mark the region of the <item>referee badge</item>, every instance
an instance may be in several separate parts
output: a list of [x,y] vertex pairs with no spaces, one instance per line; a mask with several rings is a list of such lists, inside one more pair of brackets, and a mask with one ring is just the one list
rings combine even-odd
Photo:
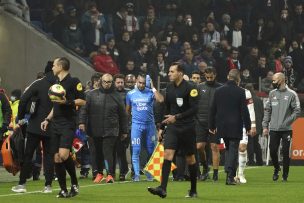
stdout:
[[198,91],[196,89],[192,89],[190,93],[191,98],[192,97],[196,97],[198,95]]
[[82,91],[83,90],[82,85],[81,83],[78,83],[76,88],[78,92],[79,91]]
[[176,102],[179,107],[181,107],[183,104],[183,98],[176,98]]

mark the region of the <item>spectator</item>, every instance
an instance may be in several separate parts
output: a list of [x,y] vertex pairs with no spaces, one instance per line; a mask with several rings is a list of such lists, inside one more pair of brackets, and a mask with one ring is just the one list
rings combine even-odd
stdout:
[[[159,88],[162,89],[166,87],[166,83],[168,80],[168,75],[167,77],[168,71],[168,63],[166,63],[164,59],[164,55],[162,52],[158,52],[157,55],[156,60],[150,67],[152,68],[149,70],[149,74],[153,81],[154,81],[154,85],[157,87],[161,87]],[[158,83],[159,81],[160,83],[160,84]]]
[[121,40],[123,34],[125,30],[126,32],[126,17],[128,13],[126,9],[123,7],[121,7],[116,13],[113,17],[113,28],[114,34],[116,41]]
[[225,13],[222,16],[221,29],[220,27],[221,31],[220,29],[221,34],[220,32],[222,38],[227,38],[229,32],[232,28],[231,27],[231,18],[229,14]]
[[132,54],[132,59],[134,60],[135,66],[135,70],[138,72],[142,72],[147,73],[147,68],[148,62],[146,56],[146,54],[148,50],[148,45],[144,43],[141,43],[139,49]]
[[184,20],[185,25],[184,29],[185,28],[184,32],[185,36],[184,40],[190,42],[192,38],[192,36],[194,33],[198,33],[198,32],[197,28],[193,25],[192,17],[191,14],[186,14]]
[[119,73],[119,70],[117,65],[114,61],[111,56],[107,54],[107,47],[105,44],[101,44],[103,45],[100,45],[100,50],[99,48],[100,53],[93,57],[93,62],[94,68],[97,72],[104,73],[108,73],[112,75]]
[[65,46],[70,49],[76,53],[83,56],[85,49],[83,42],[83,38],[81,30],[75,21],[73,21],[64,29],[63,34],[62,41]]
[[184,22],[184,17],[181,13],[177,15],[176,18],[175,22],[173,28],[174,26],[174,32],[177,33],[178,33],[179,38],[181,42],[185,41],[185,31],[186,27],[185,29],[186,26]]
[[234,22],[234,24],[233,29],[228,32],[227,37],[228,40],[232,47],[238,48],[245,45],[245,38],[246,38],[245,34],[243,30],[243,20],[241,19],[236,19]]
[[265,19],[263,17],[259,17],[256,22],[253,26],[250,35],[250,41],[252,46],[256,46],[261,50],[265,51],[266,46],[265,45],[265,37],[264,39],[266,25],[265,24]]
[[292,20],[290,19],[288,9],[282,9],[281,12],[280,19],[278,23],[279,33],[279,37],[282,38],[284,37],[286,39],[287,43],[290,43],[293,36],[295,32],[294,33],[294,28]]
[[73,6],[71,6],[67,8],[66,19],[67,23],[71,22],[74,21],[72,22],[77,22],[78,25],[80,22],[80,16],[78,14],[77,9]]
[[227,67],[225,71],[228,75],[228,71],[233,70],[231,69],[236,69],[241,70],[241,65],[239,59],[238,61],[239,54],[239,50],[236,48],[232,48],[230,51],[230,55],[227,59],[226,63],[226,67]]
[[107,51],[108,53],[112,58],[116,64],[119,64],[120,58],[119,58],[120,56],[118,48],[116,47],[116,43],[115,38],[109,38],[107,42]]
[[299,3],[300,4],[296,4],[294,10],[295,10],[295,14],[293,18],[294,25],[295,31],[297,36],[302,35],[304,34],[304,18],[303,5]]
[[172,38],[172,36],[174,32],[173,30],[174,28],[172,23],[168,23],[165,28],[166,29],[161,30],[157,35],[157,37],[158,41],[162,41],[167,43],[168,44],[169,44]]
[[4,5],[4,9],[12,13],[17,15],[19,17],[23,19],[24,21],[29,22],[30,22],[30,13],[29,8],[27,4],[26,0],[18,0],[20,1],[12,0],[2,0],[2,2],[0,2]]
[[199,60],[198,62],[194,56],[193,51],[191,48],[187,48],[185,51],[184,57],[179,61],[184,67],[184,74],[190,77],[191,77],[191,73],[198,70],[198,66]]
[[215,48],[215,44],[212,42],[211,42],[207,44],[200,55],[198,56],[198,60],[202,60],[206,62],[208,66],[215,66],[216,62],[215,57],[214,59],[213,55]]
[[192,39],[190,43],[192,48],[193,48],[194,54],[197,55],[201,52],[202,46],[201,41],[200,43],[199,37],[197,33],[195,33],[192,35]]
[[52,32],[54,39],[62,43],[63,41],[63,35],[64,29],[68,26],[67,24],[67,20],[65,14],[64,5],[61,3],[57,3],[51,13],[50,19],[48,19],[48,21],[47,25],[50,31]]
[[253,83],[253,78],[252,80],[251,72],[247,69],[246,69],[242,71],[241,80],[240,86],[242,87],[246,87],[244,86],[249,83]]
[[218,47],[214,50],[214,54],[213,55],[216,62],[215,66],[217,74],[217,80],[220,82],[225,82],[227,79],[227,58],[229,57],[231,48],[227,40],[225,39],[221,39],[221,41]]
[[285,82],[288,86],[289,88],[294,89],[297,87],[297,83],[295,82],[299,82],[297,80],[297,74],[295,70],[293,68],[293,62],[291,57],[290,56],[286,56],[283,61],[284,67],[283,74],[284,72],[285,78]]
[[124,71],[122,72],[126,75],[127,75],[131,74],[136,76],[138,75],[138,71],[135,69],[135,65],[134,60],[130,58],[131,59],[128,59],[124,68],[123,69]]
[[86,48],[87,54],[89,54],[93,51],[96,51],[101,44],[104,43],[105,38],[104,40],[105,35],[107,32],[107,28],[106,21],[104,15],[97,10],[97,8],[96,3],[93,2],[89,4],[89,8],[83,15],[81,21],[81,26],[84,38],[84,43]]
[[245,70],[243,69],[248,69],[250,72],[251,74],[258,66],[258,61],[259,49],[257,47],[253,47],[250,49],[250,53],[248,55],[247,54],[243,60],[242,65],[242,69]]
[[299,43],[295,40],[293,40],[291,44],[292,50],[289,54],[292,57],[293,65],[294,70],[296,71],[298,75],[298,79],[301,80],[304,76],[304,50],[300,48]]
[[283,56],[281,50],[277,50],[276,52],[275,50],[274,57],[274,66],[273,70],[276,72],[274,73],[281,72],[283,71],[283,67],[282,62]]
[[266,77],[269,70],[267,63],[267,59],[266,56],[262,55],[260,55],[258,60],[258,64],[256,68],[254,68],[252,74],[253,80],[255,84],[254,85],[255,89],[258,89],[256,88],[260,85],[259,82],[259,78],[261,78],[261,79]]
[[149,7],[148,5],[147,11],[147,15],[143,20],[143,21],[148,23],[150,28],[150,30],[153,35],[157,35],[161,29],[161,26],[159,20],[155,15],[155,11],[154,7],[150,5]]
[[130,2],[126,3],[126,6],[128,14],[126,17],[126,30],[130,33],[131,37],[135,32],[139,31],[139,22],[136,16],[135,15],[134,8],[134,4]]
[[220,43],[220,34],[219,32],[215,30],[214,24],[212,22],[208,22],[206,26],[206,29],[204,30],[202,38],[203,38],[203,45],[205,45],[205,46],[211,42],[215,44],[216,45]]
[[[128,31],[124,31],[122,35],[122,40],[118,42],[118,43],[117,47],[120,54],[120,62],[119,62],[121,67],[123,67],[126,63],[127,61],[131,56],[134,50],[134,44],[130,39],[130,33]],[[126,70],[122,69],[121,68],[122,72]]]
[[174,32],[172,35],[171,41],[168,47],[168,62],[169,64],[178,60],[183,56],[181,54],[182,50],[182,45],[180,39],[179,41],[179,36],[178,34]]
[[272,78],[274,74],[274,72],[272,71],[270,71],[267,73],[267,77],[263,78],[261,84],[261,91],[267,93],[267,94],[273,89],[272,82]]

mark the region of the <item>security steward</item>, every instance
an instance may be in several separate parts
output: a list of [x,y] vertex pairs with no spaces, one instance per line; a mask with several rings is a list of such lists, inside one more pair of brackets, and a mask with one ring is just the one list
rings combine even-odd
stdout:
[[[75,166],[73,161],[70,155],[70,151],[72,144],[76,128],[76,106],[81,106],[85,105],[85,99],[84,91],[79,79],[71,77],[69,71],[70,67],[70,63],[68,59],[64,57],[61,57],[54,60],[53,66],[52,70],[53,70],[54,75],[58,77],[58,82],[66,90],[66,94],[61,100],[57,100],[53,101],[54,105],[52,110],[45,120],[41,124],[41,129],[46,131],[49,122],[53,121],[53,142],[52,146],[54,147],[55,155],[54,154],[55,169],[59,184],[61,189],[57,197],[60,198],[66,198],[76,196],[79,192]],[[66,185],[66,171],[68,172],[71,178],[71,184],[72,184],[70,192],[68,193]]]
[[[30,174],[32,169],[32,160],[34,152],[42,140],[44,160],[45,182],[45,186],[42,192],[45,193],[52,193],[52,182],[54,174],[54,167],[53,158],[54,154],[51,147],[51,136],[49,131],[42,131],[40,127],[41,123],[51,111],[53,106],[49,98],[48,93],[49,88],[57,81],[52,71],[52,66],[53,62],[49,61],[45,68],[45,76],[41,79],[35,80],[24,92],[20,100],[18,110],[17,123],[22,124],[25,117],[27,113],[30,113],[30,116],[26,130],[26,134],[27,140],[25,148],[24,157],[24,161],[20,173],[19,181],[18,185],[13,187],[11,191],[19,193],[26,192],[26,188],[25,185],[28,174]],[[30,106],[30,109],[27,107]]]
[[[195,154],[196,150],[196,144],[195,125],[194,118],[198,108],[197,108],[199,96],[198,91],[193,84],[188,82],[183,79],[184,71],[184,67],[179,63],[173,63],[169,70],[169,78],[171,83],[169,83],[166,89],[165,103],[168,113],[162,123],[167,126],[166,133],[164,137],[164,162],[162,168],[162,181],[160,186],[155,188],[148,187],[148,191],[153,194],[165,198],[167,194],[166,192],[169,174],[170,173],[171,165],[176,150],[183,150],[186,156],[186,160],[189,169],[191,184],[191,188],[185,198],[196,198],[197,196],[196,186],[197,182],[197,174]],[[159,142],[162,138],[163,130],[159,130],[158,135]]]

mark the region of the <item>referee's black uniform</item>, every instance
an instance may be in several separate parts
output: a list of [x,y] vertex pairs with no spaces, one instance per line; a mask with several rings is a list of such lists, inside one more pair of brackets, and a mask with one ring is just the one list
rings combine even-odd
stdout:
[[[52,117],[53,125],[53,134],[52,145],[55,153],[58,153],[60,148],[71,149],[76,128],[76,109],[74,101],[77,99],[85,100],[85,95],[81,84],[78,78],[74,78],[68,73],[59,83],[66,91],[66,104],[62,104],[54,103],[53,110],[53,119]],[[61,190],[58,195],[58,197],[69,197],[74,196],[78,194],[78,183],[76,173],[75,166],[70,155],[67,160],[62,160],[62,163],[55,163],[55,167],[56,173]],[[71,184],[72,184],[70,193],[67,196],[66,181],[66,169],[71,178]]]
[[197,179],[197,173],[195,157],[196,147],[195,120],[194,118],[197,112],[199,96],[198,91],[194,85],[184,80],[182,77],[184,71],[182,66],[179,64],[175,64],[170,67],[169,73],[169,77],[172,82],[167,87],[165,100],[167,119],[162,122],[164,123],[168,123],[164,140],[165,155],[162,170],[162,177],[161,186],[154,188],[148,187],[148,191],[153,194],[165,198],[167,194],[166,192],[169,174],[170,172],[173,155],[177,150],[181,150],[186,156],[186,158],[190,175],[191,184],[191,188],[186,196],[188,198],[193,198],[197,197],[196,187]]
[[[53,123],[54,131],[53,129],[54,137],[54,144],[53,146],[56,153],[59,148],[64,148],[69,149],[71,148],[76,128],[76,109],[75,104],[67,102],[67,104],[65,105],[54,103],[53,116]],[[80,82],[78,78],[73,78],[69,73],[62,81],[58,82],[66,91],[66,101],[73,101],[76,99],[85,99],[85,95]]]
[[166,100],[165,102],[167,110],[167,114],[176,115],[176,123],[168,125],[166,132],[164,144],[165,149],[183,150],[186,156],[195,154],[196,146],[195,121],[194,117],[195,117],[197,111],[198,99],[198,92],[194,85],[184,80],[178,87],[173,83],[169,84],[166,90]]

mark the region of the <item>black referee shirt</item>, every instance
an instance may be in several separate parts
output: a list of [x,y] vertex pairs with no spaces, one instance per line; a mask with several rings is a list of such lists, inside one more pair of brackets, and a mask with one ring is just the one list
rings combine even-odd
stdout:
[[[62,85],[65,90],[66,90],[66,97],[67,101],[72,101],[76,99],[85,99],[85,96],[83,88],[81,83],[79,79],[77,78],[72,77],[69,73],[62,81],[58,81],[58,84]],[[53,111],[54,116],[53,116],[55,120],[58,119],[71,120],[76,118],[76,110],[74,105],[68,105],[54,103],[54,113]]]
[[175,83],[171,83],[167,85],[166,92],[165,102],[166,106],[167,114],[174,115],[176,115],[176,122],[173,124],[177,125],[194,124],[194,117],[196,114],[198,106],[198,102],[199,98],[198,91],[194,84],[192,84],[184,80],[179,84],[181,85],[177,86],[176,87]]

